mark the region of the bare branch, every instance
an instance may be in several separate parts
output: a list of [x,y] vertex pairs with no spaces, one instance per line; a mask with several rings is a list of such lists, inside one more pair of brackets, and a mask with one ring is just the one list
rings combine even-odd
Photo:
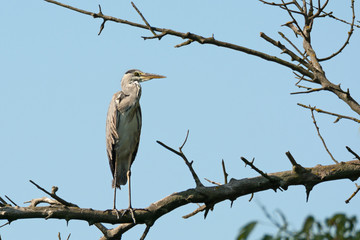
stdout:
[[355,183],[356,189],[354,193],[344,202],[347,204],[348,204],[355,195],[359,192],[360,188],[360,186]]
[[355,156],[356,159],[360,160],[360,156],[351,149],[350,147],[346,146],[346,149]]
[[47,194],[62,204],[66,206],[77,207],[79,206],[76,205],[66,201],[59,197],[54,193],[51,193],[46,190],[31,180],[28,180],[39,189]]
[[[153,31],[162,33],[166,33],[166,35],[171,35],[185,39],[191,40],[197,42],[201,44],[208,44],[226,48],[242,52],[259,57],[268,61],[274,62],[289,68],[313,79],[313,73],[310,72],[302,67],[289,62],[271,55],[241,46],[234,44],[217,40],[212,37],[205,38],[205,37],[195,34],[189,32],[185,33],[180,32],[169,29],[160,28],[156,27],[150,27]],[[117,18],[87,11],[70,6],[53,0],[44,0],[47,2],[52,3],[71,10],[97,18],[101,18],[104,20],[111,21],[136,27],[145,29],[149,30],[148,26]]]
[[215,185],[219,185],[218,186],[222,185],[222,184],[208,179],[206,178],[204,178],[205,180]]
[[[146,25],[153,34],[155,37],[157,34],[152,29],[150,25],[143,15],[135,5],[132,1],[131,3],[134,8],[138,13]],[[160,41],[160,38],[159,39]]]
[[224,161],[222,158],[222,166],[224,177],[224,183],[227,184],[228,182],[228,172],[227,174]]
[[280,36],[286,40],[303,58],[302,59],[308,62],[310,61],[308,60],[306,55],[299,50],[295,45],[295,44],[292,43],[283,33],[279,31],[280,32],[278,32]]
[[343,115],[322,110],[318,108],[310,106],[311,105],[307,106],[303,104],[299,103],[297,105],[302,107],[305,108],[317,111],[317,112],[326,114],[330,115],[335,116],[337,117],[336,121],[339,121],[339,119],[346,119],[354,121],[358,123],[360,123],[360,120],[356,118]]
[[245,164],[250,166],[250,167],[261,175],[261,176],[265,178],[274,185],[273,188],[275,191],[278,188],[282,191],[281,187],[279,186],[279,182],[262,171],[253,164],[254,158],[252,162],[248,161],[246,158],[242,157],[241,158],[241,159]]
[[168,146],[160,141],[155,141],[159,144],[168,150],[174,153],[182,158],[184,158],[183,159],[188,167],[195,181],[197,187],[202,187],[203,185],[200,180],[193,168],[192,166],[192,162],[189,162],[187,158],[182,151],[182,149],[184,146],[188,138],[189,131],[188,129],[186,137],[184,141],[184,142],[179,149],[179,151],[177,151],[174,149]]
[[[315,185],[323,182],[341,179],[347,179],[356,180],[360,175],[360,161],[356,160],[333,165],[322,166],[318,165],[311,168],[307,168],[305,173],[300,174],[289,171],[267,174],[268,177],[260,176],[252,178],[246,178],[238,180],[232,179],[228,184],[219,186],[209,187],[199,187],[180,192],[174,193],[152,204],[147,209],[140,209],[136,211],[136,219],[138,224],[146,224],[150,222],[154,222],[159,218],[175,209],[190,203],[206,203],[207,206],[212,206],[217,203],[226,200],[233,200],[246,195],[274,188],[274,183],[268,180],[269,177],[281,183],[281,187],[286,188],[292,185]],[[135,225],[129,213],[120,218],[110,212],[83,208],[54,205],[45,207],[14,207],[8,206],[0,207],[0,219],[6,219],[10,221],[21,219],[36,218],[63,219],[68,221],[77,219],[86,221],[92,224],[100,222],[113,224],[124,223],[114,229],[108,230],[108,234],[101,239],[115,239],[115,234],[119,237],[122,233],[130,229]]]
[[311,89],[307,91],[295,92],[289,93],[293,95],[298,94],[305,94],[309,93],[316,92],[324,90],[327,90],[324,88],[309,88]]
[[204,211],[206,209],[206,205],[203,205],[201,206],[191,213],[183,216],[184,219],[190,218],[191,217],[202,211]]
[[260,34],[260,38],[261,37],[275,46],[281,49],[283,53],[284,53],[288,54],[291,58],[292,61],[296,61],[305,66],[311,70],[312,68],[312,66],[308,63],[303,60],[303,59],[298,56],[293,52],[284,46],[280,41],[276,41],[269,37],[265,34],[261,32]]
[[335,159],[327,147],[327,146],[323,138],[320,133],[319,127],[317,125],[314,115],[313,111],[315,110],[311,109],[311,113],[314,125],[317,131],[318,135],[322,142],[324,146],[324,147],[330,156],[333,161],[338,164],[338,161],[336,160]]
[[19,206],[7,196],[5,194],[5,197],[15,206]]
[[144,240],[148,233],[151,227],[151,225],[146,225],[146,227],[144,231],[142,236],[141,236],[140,240]]
[[352,17],[352,21],[350,25],[350,30],[348,32],[348,36],[345,42],[339,50],[329,56],[324,58],[318,59],[319,63],[321,61],[325,61],[330,59],[338,55],[349,43],[349,42],[354,30],[355,16],[354,4],[354,0],[351,0]]

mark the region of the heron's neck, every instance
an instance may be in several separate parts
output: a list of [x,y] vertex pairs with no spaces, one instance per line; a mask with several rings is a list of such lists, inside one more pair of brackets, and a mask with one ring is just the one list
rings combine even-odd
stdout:
[[127,95],[134,97],[140,98],[141,94],[141,87],[139,83],[135,82],[133,83],[121,84],[122,92]]

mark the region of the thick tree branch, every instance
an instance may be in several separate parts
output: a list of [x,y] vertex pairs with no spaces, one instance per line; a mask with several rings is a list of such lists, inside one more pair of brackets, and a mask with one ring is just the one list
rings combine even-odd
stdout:
[[[158,201],[153,203],[145,209],[140,209],[135,211],[135,215],[138,224],[142,223],[147,224],[149,221],[153,223],[160,217],[168,213],[177,208],[190,203],[199,203],[214,204],[226,200],[233,200],[239,197],[258,192],[273,189],[273,183],[263,176],[259,176],[252,178],[246,178],[239,180],[231,179],[229,183],[224,185],[212,187],[200,187],[189,189],[185,191],[174,193]],[[124,225],[120,225],[119,228],[126,229],[130,228],[134,226],[132,218],[130,214],[126,214],[122,217],[118,218],[115,213],[104,211],[89,209],[56,205],[52,206],[30,207],[15,207],[7,205],[0,207],[0,219],[5,219],[11,222],[20,219],[39,218],[48,219],[81,220],[87,221],[90,225],[98,222],[114,224],[123,223],[127,223]],[[339,164],[323,166],[319,165],[311,168],[304,168],[307,170],[300,174],[293,171],[286,171],[268,174],[272,179],[277,179],[283,189],[287,189],[288,186],[297,185],[315,185],[324,182],[342,179],[349,179],[353,181],[360,177],[360,162],[356,159],[355,161],[343,162]]]

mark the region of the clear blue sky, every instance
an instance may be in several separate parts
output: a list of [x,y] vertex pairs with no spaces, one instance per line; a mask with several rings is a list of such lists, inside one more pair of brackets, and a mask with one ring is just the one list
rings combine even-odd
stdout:
[[[354,116],[347,106],[330,93],[322,92],[309,95],[289,95],[297,90],[291,70],[239,52],[212,46],[202,46],[196,43],[177,49],[172,47],[183,40],[168,36],[160,40],[143,40],[140,36],[151,36],[150,32],[124,25],[108,22],[101,36],[97,35],[101,21],[42,1],[4,1],[2,5],[0,49],[1,82],[0,95],[0,138],[1,152],[0,196],[7,195],[19,204],[45,195],[28,182],[30,178],[48,190],[55,185],[59,187],[58,195],[84,208],[107,209],[112,207],[113,191],[111,187],[111,175],[105,150],[105,121],[107,109],[112,94],[120,89],[120,81],[123,73],[132,68],[168,76],[144,84],[141,102],[143,114],[143,127],[138,155],[132,168],[133,206],[142,208],[172,193],[194,187],[194,182],[183,160],[158,145],[156,139],[174,147],[180,146],[189,128],[190,134],[184,151],[200,177],[222,182],[221,158],[225,160],[230,177],[240,179],[259,175],[239,161],[241,156],[251,159],[255,156],[257,166],[267,173],[288,170],[292,168],[284,153],[289,150],[299,163],[305,166],[333,164],[315,132],[309,111],[298,107],[296,103],[311,104],[323,109]],[[306,215],[313,214],[322,219],[336,212],[344,212],[350,215],[358,214],[359,196],[352,200],[350,204],[343,203],[355,189],[354,183],[344,180],[317,185],[306,204],[304,186],[291,187],[285,192],[268,191],[256,194],[252,202],[248,202],[249,196],[238,199],[231,209],[229,201],[217,204],[205,221],[201,213],[187,220],[181,218],[198,207],[194,204],[180,208],[158,220],[150,231],[147,239],[234,239],[240,227],[251,220],[261,220],[254,237],[276,230],[265,217],[258,203],[262,203],[273,215],[278,208],[286,215],[292,227],[298,227]],[[135,1],[151,25],[208,36],[214,34],[215,38],[288,58],[258,36],[260,31],[274,38],[281,39],[277,32],[281,31],[302,46],[290,30],[280,26],[291,19],[283,12],[255,1],[155,1]],[[97,239],[102,235],[96,228],[79,221],[70,221],[68,226],[62,220],[20,220],[0,229],[1,239],[56,239],[59,231],[64,237],[71,233],[71,239]],[[345,119],[333,125],[334,118],[316,114],[320,130],[335,158],[341,162],[353,159],[344,146],[359,150],[359,126]],[[329,80],[351,90],[354,99],[360,99],[358,62],[360,35],[356,30],[349,47],[335,59],[323,65]],[[320,57],[328,56],[344,42],[349,27],[329,19],[323,19],[314,27],[313,44]],[[142,22],[129,1],[111,1],[101,2],[103,13],[132,21]],[[345,4],[329,5],[328,11],[349,20],[351,11],[349,1]],[[98,1],[65,1],[65,3],[91,11],[98,11]],[[145,226],[138,226],[124,235],[124,239],[139,239]],[[127,208],[127,190],[120,190],[118,194],[118,207]]]

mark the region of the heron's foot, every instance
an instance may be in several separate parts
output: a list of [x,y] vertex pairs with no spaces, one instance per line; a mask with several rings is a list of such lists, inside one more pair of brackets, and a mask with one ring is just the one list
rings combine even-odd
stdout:
[[120,215],[118,215],[122,212],[121,211],[115,208],[111,209],[108,209],[103,212],[108,212],[115,213],[117,217],[118,220],[120,217]]
[[121,215],[122,216],[123,216],[128,212],[130,212],[130,214],[132,218],[134,224],[136,224],[136,220],[134,215],[134,211],[138,210],[136,209],[135,209],[130,206],[126,209],[124,209]]

